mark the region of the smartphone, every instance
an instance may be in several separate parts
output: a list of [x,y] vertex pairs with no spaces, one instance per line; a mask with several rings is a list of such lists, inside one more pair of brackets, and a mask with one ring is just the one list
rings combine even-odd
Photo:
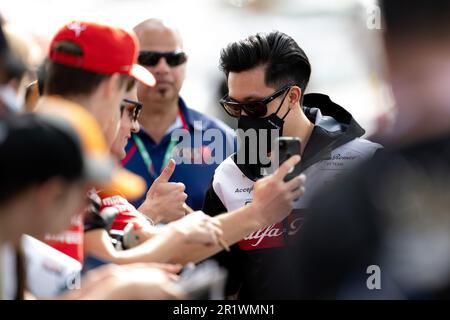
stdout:
[[[300,138],[296,137],[278,137],[277,140],[279,152],[278,157],[279,165],[280,165],[292,156],[301,154],[301,142]],[[301,170],[300,161],[285,177],[283,180],[288,181],[301,174]]]

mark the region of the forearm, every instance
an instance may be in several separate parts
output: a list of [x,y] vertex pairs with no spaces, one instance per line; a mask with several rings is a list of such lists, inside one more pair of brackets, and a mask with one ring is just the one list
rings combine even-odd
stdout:
[[[96,250],[91,250],[91,253],[117,264],[126,264],[140,262],[157,262],[166,263],[168,262],[185,264],[189,262],[196,262],[201,261],[219,252],[224,249],[219,245],[185,244],[185,238],[182,234],[171,229],[167,229],[160,234],[132,249],[122,251],[118,251],[104,238],[100,248],[98,241],[88,241],[95,244]],[[251,204],[237,210],[227,213],[222,214],[216,217],[220,221],[223,234],[222,238],[227,245],[231,246],[253,232],[265,226],[265,222],[261,221],[257,219],[254,210],[259,210],[252,204]]]
[[97,230],[86,233],[85,238],[85,251],[86,255],[94,255],[107,261],[117,264],[125,264],[145,262],[156,262],[165,263],[171,259],[171,254],[176,251],[184,241],[184,236],[176,231],[170,232],[172,230],[163,231],[156,235],[150,239],[135,247],[127,250],[119,251],[112,246],[109,236],[105,230]]
[[[256,219],[253,213],[254,208],[250,205],[249,205],[234,211],[216,216],[216,217],[221,223],[223,234],[222,238],[226,244],[230,246],[236,243],[251,233],[264,226],[263,222]],[[176,253],[170,262],[185,264],[189,262],[199,262],[219,252],[224,249],[219,245],[208,246],[193,244],[185,244],[178,248]]]
[[116,251],[115,256],[116,263],[121,264],[126,264],[140,262],[154,262],[165,263],[171,260],[173,253],[185,242],[185,237],[180,233],[171,229],[167,229],[162,231],[157,235],[152,238],[133,248],[122,251]]

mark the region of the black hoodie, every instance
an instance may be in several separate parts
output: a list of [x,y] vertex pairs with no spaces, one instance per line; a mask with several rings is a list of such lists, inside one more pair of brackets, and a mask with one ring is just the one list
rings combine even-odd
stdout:
[[[316,190],[333,181],[340,175],[374,154],[381,146],[360,138],[365,132],[361,127],[345,109],[330,100],[329,96],[314,93],[305,95],[303,103],[303,111],[310,121],[315,124],[313,131],[304,151],[301,162],[301,171],[307,175],[306,194],[296,202],[292,213],[282,222],[256,231],[233,246],[231,252],[222,252],[214,257],[229,270],[229,279],[227,286],[227,294],[238,294],[239,299],[295,299],[298,295],[294,267],[288,263],[289,252],[296,249],[291,245],[293,236],[298,232],[303,222],[311,196]],[[236,163],[236,155],[232,155],[217,168],[211,185],[206,195],[203,210],[207,214],[214,215],[237,209],[252,201],[253,184],[257,179],[251,167]]]

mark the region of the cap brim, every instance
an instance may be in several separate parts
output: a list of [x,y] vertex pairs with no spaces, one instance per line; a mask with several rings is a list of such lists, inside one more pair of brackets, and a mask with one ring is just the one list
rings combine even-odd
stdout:
[[133,200],[137,199],[143,195],[146,190],[146,184],[145,180],[141,177],[121,167],[117,166],[112,173],[111,179],[107,184],[102,184],[101,188],[101,192],[106,195],[120,195],[129,200]]
[[130,74],[133,77],[137,80],[148,86],[153,86],[157,83],[152,73],[142,66],[137,64],[134,64],[131,69]]

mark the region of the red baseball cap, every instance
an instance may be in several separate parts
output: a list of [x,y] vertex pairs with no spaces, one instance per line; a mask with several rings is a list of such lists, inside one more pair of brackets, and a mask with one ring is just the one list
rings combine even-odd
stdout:
[[[149,86],[153,86],[156,82],[154,77],[147,69],[135,63],[139,52],[139,45],[135,35],[122,29],[106,25],[90,22],[76,21],[72,21],[60,29],[52,39],[49,49],[48,58],[53,61],[63,64],[102,74],[111,74],[116,73],[129,75]],[[62,41],[68,41],[74,43],[80,47],[82,51],[82,55],[73,55],[55,50],[55,45]]]

